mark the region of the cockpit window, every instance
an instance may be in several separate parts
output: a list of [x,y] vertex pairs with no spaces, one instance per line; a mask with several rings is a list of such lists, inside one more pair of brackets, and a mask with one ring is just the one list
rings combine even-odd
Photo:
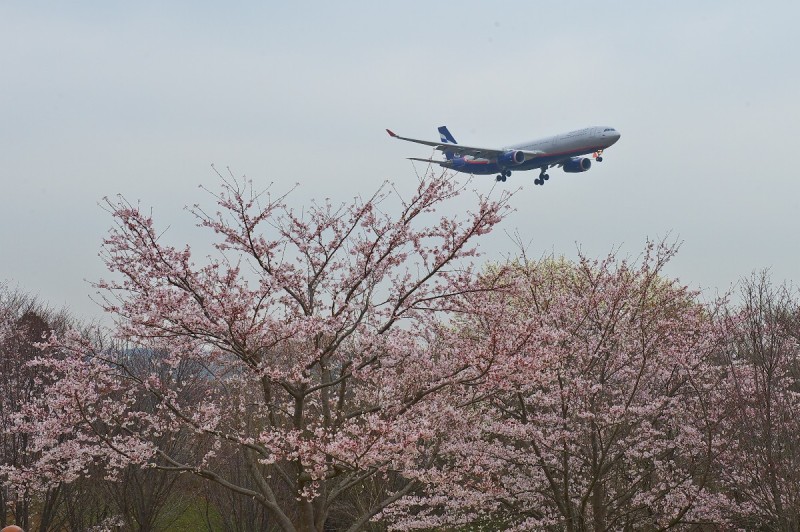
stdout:
[[615,130],[612,128],[608,128],[604,129],[604,132],[612,132]]

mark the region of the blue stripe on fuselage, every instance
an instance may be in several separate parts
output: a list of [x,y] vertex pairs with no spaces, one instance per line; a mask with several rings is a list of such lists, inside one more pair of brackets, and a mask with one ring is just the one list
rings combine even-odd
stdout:
[[499,173],[504,169],[515,171],[522,171],[541,168],[545,166],[558,163],[570,157],[578,156],[593,153],[603,148],[599,146],[581,148],[565,152],[550,154],[535,158],[518,165],[502,167],[493,161],[483,160],[474,161],[472,160],[466,160],[462,157],[452,159],[449,167],[456,171],[480,175],[485,175]]

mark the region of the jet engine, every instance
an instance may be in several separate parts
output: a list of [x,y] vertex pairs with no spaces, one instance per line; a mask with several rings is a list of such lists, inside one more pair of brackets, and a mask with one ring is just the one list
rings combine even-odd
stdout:
[[582,157],[573,157],[563,164],[563,171],[569,173],[577,173],[584,172],[590,169],[591,165],[591,159]]
[[506,152],[505,152],[497,157],[497,163],[502,166],[511,166],[520,164],[525,161],[525,155],[522,151],[516,150],[511,150]]

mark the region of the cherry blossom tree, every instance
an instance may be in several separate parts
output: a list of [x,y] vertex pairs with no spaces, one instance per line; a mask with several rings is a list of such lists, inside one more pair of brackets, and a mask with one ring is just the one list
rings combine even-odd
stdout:
[[453,399],[459,401],[461,415],[453,417],[453,433],[459,436],[443,443],[435,468],[420,472],[418,481],[426,485],[425,493],[383,513],[401,529],[426,529],[467,524],[478,528],[528,530],[549,527],[568,530],[662,529],[725,522],[729,501],[715,486],[715,474],[727,447],[721,424],[726,417],[722,371],[711,362],[720,345],[720,331],[711,309],[695,301],[698,295],[663,275],[663,267],[675,251],[674,247],[650,245],[637,265],[611,255],[603,261],[523,260],[509,266],[501,277],[502,290],[464,296],[465,316],[447,343],[462,351],[472,346],[474,357],[492,362],[483,378],[463,386]]
[[[101,475],[95,475],[95,484],[99,489],[101,498],[111,504],[117,521],[123,523],[125,529],[138,530],[157,530],[166,529],[185,512],[191,501],[189,478],[155,468],[143,468],[136,464],[131,464],[115,473],[113,480],[103,480]],[[208,389],[203,379],[197,375],[205,370],[199,364],[181,363],[176,368],[163,363],[164,353],[116,345],[115,363],[124,365],[130,373],[140,379],[155,377],[167,384],[172,380],[185,383],[194,380],[199,383],[194,386],[184,386],[182,401],[190,402],[199,400]],[[204,452],[204,443],[185,431],[179,438],[176,434],[165,434],[152,441],[157,447],[166,449],[171,456],[185,460],[194,454]],[[139,412],[153,414],[156,408],[151,394],[139,390],[138,401],[131,407]],[[114,351],[110,348],[105,351],[110,354]]]
[[[58,377],[37,402],[30,402],[17,428],[33,436],[41,457],[32,468],[16,471],[19,478],[46,483],[76,479],[91,467],[101,467],[109,476],[131,464],[194,475],[257,502],[270,514],[270,525],[286,531],[322,531],[333,505],[361,488],[399,471],[421,469],[433,460],[430,451],[448,431],[434,399],[450,387],[479,378],[481,366],[441,348],[442,317],[456,296],[485,289],[475,284],[471,263],[476,254],[475,239],[490,232],[508,210],[506,193],[496,200],[478,195],[465,216],[437,216],[436,210],[457,202],[467,186],[445,174],[421,178],[413,195],[404,201],[386,185],[371,197],[340,206],[325,202],[298,211],[287,206],[286,197],[255,192],[250,183],[224,177],[214,213],[193,207],[199,226],[217,236],[215,255],[197,264],[189,246],[178,248],[165,244],[151,216],[123,199],[106,203],[116,223],[102,250],[113,279],[101,282],[106,310],[114,317],[117,340],[164,355],[162,369],[144,375],[132,369],[131,362],[75,334],[56,340],[66,356],[39,361]],[[349,523],[354,531],[364,526],[370,518],[414,489],[418,482],[406,477]],[[247,466],[246,483],[214,466],[220,457],[233,454]],[[205,450],[193,457],[171,453],[171,443],[189,435]],[[202,367],[202,372],[180,372],[186,364]],[[147,409],[142,407],[142,396],[150,397]]]
[[729,396],[734,414],[729,421],[730,439],[736,443],[727,466],[720,471],[723,480],[737,500],[737,513],[749,529],[796,531],[800,529],[800,409],[800,303],[795,290],[788,286],[774,286],[765,272],[753,276],[742,283],[742,304],[729,315],[728,344],[725,361],[730,377]]
[[44,341],[52,327],[63,331],[72,320],[65,312],[55,312],[23,292],[0,285],[0,526],[8,525],[7,519],[12,516],[15,523],[27,529],[34,526],[41,531],[52,530],[61,526],[60,508],[69,494],[69,490],[57,483],[40,492],[34,492],[25,485],[8,480],[7,471],[31,464],[36,458],[29,435],[13,432],[15,416],[45,387],[41,374],[28,366],[28,362],[45,352],[38,344]]

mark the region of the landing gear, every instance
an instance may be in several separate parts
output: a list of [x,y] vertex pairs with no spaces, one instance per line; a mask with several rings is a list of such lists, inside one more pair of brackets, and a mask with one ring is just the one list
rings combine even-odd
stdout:
[[505,182],[507,178],[505,175],[501,174],[500,174],[496,176],[496,181],[499,182]]
[[503,169],[500,174],[496,176],[496,181],[499,182],[504,182],[508,179],[507,178],[511,176],[511,171],[506,169]]
[[603,150],[598,150],[593,154],[595,159],[597,162],[601,162],[603,161],[603,157],[602,156]]
[[545,172],[545,169],[542,169],[542,170],[539,177],[538,178],[534,180],[534,184],[539,185],[543,185],[545,181],[549,179],[549,175]]

